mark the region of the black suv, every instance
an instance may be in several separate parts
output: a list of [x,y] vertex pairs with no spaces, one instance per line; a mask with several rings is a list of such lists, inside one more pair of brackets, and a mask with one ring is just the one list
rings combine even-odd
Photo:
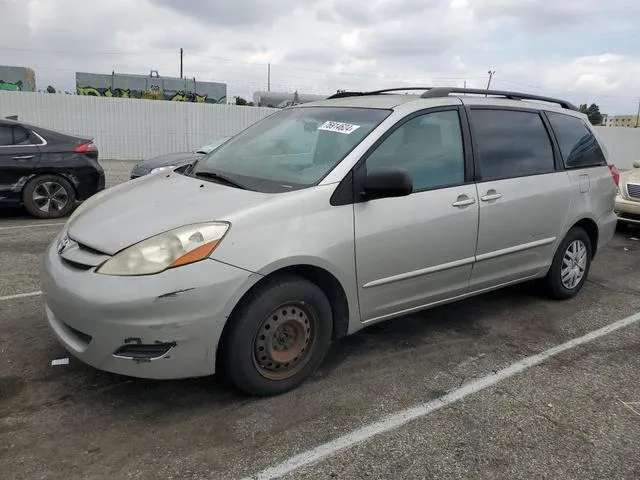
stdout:
[[104,169],[98,164],[98,150],[92,139],[74,136],[17,121],[16,117],[0,119],[0,206],[22,205],[33,215],[40,218],[58,218],[66,216],[74,209],[76,202],[85,200],[105,187]]

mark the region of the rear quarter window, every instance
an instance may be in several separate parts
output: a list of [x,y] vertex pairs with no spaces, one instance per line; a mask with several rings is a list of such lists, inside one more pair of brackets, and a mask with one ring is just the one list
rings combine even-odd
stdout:
[[582,119],[571,116],[553,112],[545,112],[548,118],[553,130],[559,145],[564,165],[567,168],[581,168],[597,166],[603,166],[607,164],[605,156],[602,149],[595,136],[587,126]]

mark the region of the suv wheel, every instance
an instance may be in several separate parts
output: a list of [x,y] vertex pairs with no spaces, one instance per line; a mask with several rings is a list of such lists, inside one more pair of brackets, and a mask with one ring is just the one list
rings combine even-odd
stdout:
[[23,191],[23,204],[30,214],[39,218],[53,219],[67,216],[73,210],[76,198],[74,189],[70,183],[65,179],[56,175],[42,175],[36,177],[28,182]]
[[230,320],[230,329],[223,341],[222,349],[224,369],[231,382],[241,390],[251,395],[272,395],[285,392],[298,386],[316,370],[325,356],[331,340],[333,319],[329,300],[318,286],[300,277],[287,275],[269,280],[244,300]]
[[572,298],[579,292],[587,278],[590,268],[592,256],[592,247],[590,239],[586,232],[581,227],[574,227],[569,231],[557,250],[554,257],[552,265],[546,277],[546,282],[549,293],[552,298],[561,300]]

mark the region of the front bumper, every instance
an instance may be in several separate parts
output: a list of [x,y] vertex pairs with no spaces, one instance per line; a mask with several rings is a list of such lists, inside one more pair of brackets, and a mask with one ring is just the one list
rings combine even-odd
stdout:
[[[87,270],[70,265],[57,254],[57,237],[46,252],[42,275],[42,288],[48,322],[55,335],[70,353],[84,362],[99,369],[119,374],[143,378],[170,379],[204,376],[214,373],[217,345],[225,323],[245,286],[255,282],[259,276],[238,268],[212,260],[206,260],[153,275],[133,277],[119,277],[96,274],[93,268]],[[159,346],[150,359],[128,354],[130,346]]]
[[615,201],[615,207],[614,207],[617,218],[622,221],[636,224],[640,224],[640,200],[636,201],[625,199],[621,195],[617,195]]

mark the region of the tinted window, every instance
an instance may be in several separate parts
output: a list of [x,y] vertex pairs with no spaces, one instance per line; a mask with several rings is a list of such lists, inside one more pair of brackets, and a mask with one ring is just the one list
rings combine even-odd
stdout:
[[482,180],[488,180],[540,174],[554,171],[554,160],[553,151],[549,136],[539,113],[502,110],[479,110],[473,109],[471,115],[479,157],[479,167]]
[[414,185],[414,191],[418,191],[464,183],[464,154],[459,116],[457,111],[442,111],[423,115],[412,119],[403,124],[381,143],[377,149],[366,160],[367,171],[382,167],[399,167],[408,169],[412,174]]
[[0,126],[0,146],[21,145],[27,145],[31,144],[29,132],[23,128],[14,126],[8,126]]
[[602,150],[596,138],[581,119],[566,115],[551,112],[547,112],[548,117],[553,129],[560,147],[564,163],[567,168],[586,167],[591,166],[606,165],[606,160]]
[[0,125],[0,146],[4,146],[13,145],[13,131],[12,127]]

